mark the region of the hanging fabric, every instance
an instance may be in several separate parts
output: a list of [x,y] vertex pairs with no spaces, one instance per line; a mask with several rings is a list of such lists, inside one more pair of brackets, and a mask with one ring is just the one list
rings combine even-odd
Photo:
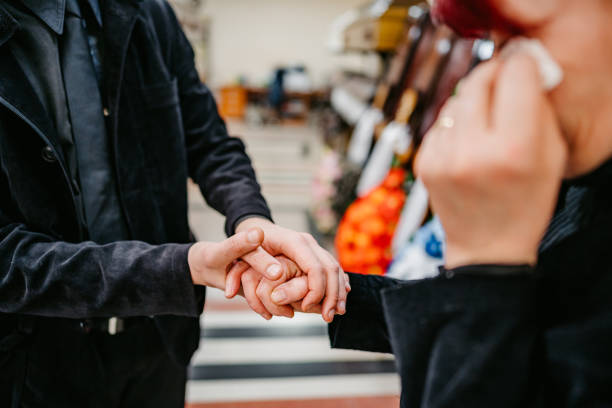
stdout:
[[375,147],[357,186],[357,196],[363,197],[383,182],[392,165],[393,159],[396,154],[400,155],[405,153],[409,149],[412,138],[408,126],[395,122],[391,122],[385,129]]
[[373,107],[367,110],[361,117],[358,122],[352,135],[348,149],[347,157],[350,162],[355,165],[361,167],[365,164],[369,154],[374,136],[375,127],[384,120],[384,116],[381,110]]
[[392,251],[395,256],[409,239],[414,235],[424,222],[428,212],[429,206],[429,196],[426,187],[418,178],[414,183],[410,191],[402,212],[392,243]]

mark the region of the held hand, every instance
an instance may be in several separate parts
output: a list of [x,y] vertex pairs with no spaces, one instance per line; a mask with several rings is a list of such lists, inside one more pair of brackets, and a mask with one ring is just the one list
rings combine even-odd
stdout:
[[[308,291],[308,286],[307,277],[303,276],[299,276],[277,285],[272,285],[270,297],[277,305],[290,305],[296,311],[308,313],[313,313],[317,314],[322,313],[322,304],[316,305],[306,310],[303,309],[300,301]],[[339,276],[339,285],[346,291],[347,295],[351,290],[350,281],[348,275],[343,272]],[[346,313],[346,304],[344,301],[336,314],[342,315]],[[329,323],[333,320],[334,315],[323,315],[324,320]]]
[[[332,316],[346,304],[346,292],[339,286],[339,278],[341,271],[338,263],[329,253],[319,246],[314,238],[308,234],[300,233],[278,226],[265,219],[259,218],[250,218],[239,224],[237,228],[238,232],[255,227],[263,229],[265,236],[262,248],[272,255],[283,255],[294,262],[301,271],[307,276],[308,290],[301,303],[301,309],[306,310],[322,303],[322,311],[324,316]],[[237,276],[228,278],[226,295],[230,297],[236,294],[240,287],[240,280]],[[262,271],[261,261],[253,254],[248,254],[241,258],[250,265],[258,272]],[[280,279],[280,273],[276,276],[265,275],[272,281]]]
[[[263,278],[245,262],[241,261],[235,264],[228,273],[228,282],[237,279],[242,280],[242,289],[239,293],[244,296],[252,309],[267,319],[276,316],[293,317],[295,310],[302,312],[302,299],[309,293],[308,278],[293,261],[283,256],[276,256],[277,260],[281,263],[283,271],[281,278],[274,281]],[[346,298],[346,294],[351,290],[347,275],[343,272],[338,275],[341,297]],[[308,308],[309,313],[322,314],[322,303]],[[346,310],[346,302],[341,301],[335,314],[344,314]],[[334,314],[323,315],[324,320],[328,322],[333,321]]]
[[[199,242],[194,244],[190,249],[188,255],[188,262],[193,282],[195,284],[224,289],[226,282],[226,275],[229,268],[236,260],[247,254],[256,254],[260,263],[263,267],[264,271],[270,269],[271,265],[280,268],[280,263],[273,257],[261,250],[260,246],[264,239],[263,232],[260,228],[254,228],[247,231],[241,232],[219,243],[207,242]],[[265,253],[261,254],[260,250]]]
[[440,218],[447,235],[447,267],[451,268],[463,265],[479,263],[536,264],[539,243],[551,219],[566,165],[567,150],[551,106],[542,90],[535,62],[528,56],[516,55],[507,60],[486,63],[476,69],[459,89],[459,95],[448,102],[441,114],[437,124],[426,136],[415,166],[416,171],[429,190],[433,208]]

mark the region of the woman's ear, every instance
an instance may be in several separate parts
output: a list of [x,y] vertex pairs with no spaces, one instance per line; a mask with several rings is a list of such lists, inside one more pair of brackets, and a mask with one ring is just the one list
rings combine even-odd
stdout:
[[535,27],[547,21],[556,14],[567,0],[491,0],[501,15],[506,19],[521,27]]

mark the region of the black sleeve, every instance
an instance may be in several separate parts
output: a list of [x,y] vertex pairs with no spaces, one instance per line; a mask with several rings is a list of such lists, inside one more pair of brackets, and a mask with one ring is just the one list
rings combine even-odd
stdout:
[[446,271],[439,278],[403,284],[383,291],[383,303],[392,346],[402,380],[402,406],[414,406],[431,408],[446,407],[508,407],[533,406],[538,363],[544,354],[538,347],[539,332],[535,294],[536,280],[532,275],[518,274],[498,274],[504,267],[491,267],[492,275],[482,274],[488,268],[479,266],[471,270],[468,266],[459,271]]
[[229,136],[224,121],[220,116],[212,92],[201,82],[194,63],[194,55],[191,46],[180,27],[170,6],[166,4],[168,17],[173,27],[173,35],[175,42],[172,46],[172,63],[178,83],[181,107],[186,139],[190,177],[198,184],[207,203],[226,216],[226,234],[233,235],[237,221],[246,215],[258,215],[271,220],[271,214],[266,202],[262,195],[250,160],[245,151],[245,146],[240,139]]
[[[130,241],[99,245],[89,242],[75,244],[55,240],[51,237],[28,229],[26,225],[12,221],[0,206],[0,313],[13,313],[55,317],[78,318],[121,316],[142,316],[172,314],[197,317],[199,313],[194,289],[187,263],[187,255],[190,245],[179,245],[173,244],[153,246],[140,242]],[[9,192],[2,189],[3,197],[10,197]]]
[[384,317],[381,293],[383,289],[399,285],[397,281],[384,277],[353,274],[349,273],[350,283],[352,289],[347,298],[347,313],[342,316],[336,316],[333,322],[329,324],[328,330],[332,348],[352,349],[375,352],[392,353],[386,323]]

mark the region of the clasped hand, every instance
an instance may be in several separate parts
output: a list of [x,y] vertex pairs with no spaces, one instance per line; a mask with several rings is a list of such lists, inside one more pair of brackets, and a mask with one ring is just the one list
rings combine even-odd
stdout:
[[346,300],[350,287],[348,278],[332,255],[319,246],[312,236],[280,227],[263,218],[250,218],[239,224],[235,235],[220,243],[201,242],[194,244],[189,253],[189,265],[194,283],[223,289],[228,299],[238,294],[244,296],[252,309],[266,319],[270,319],[274,316],[293,317],[295,310],[312,313],[320,313],[326,322],[331,322],[336,314],[344,314],[346,310]]

